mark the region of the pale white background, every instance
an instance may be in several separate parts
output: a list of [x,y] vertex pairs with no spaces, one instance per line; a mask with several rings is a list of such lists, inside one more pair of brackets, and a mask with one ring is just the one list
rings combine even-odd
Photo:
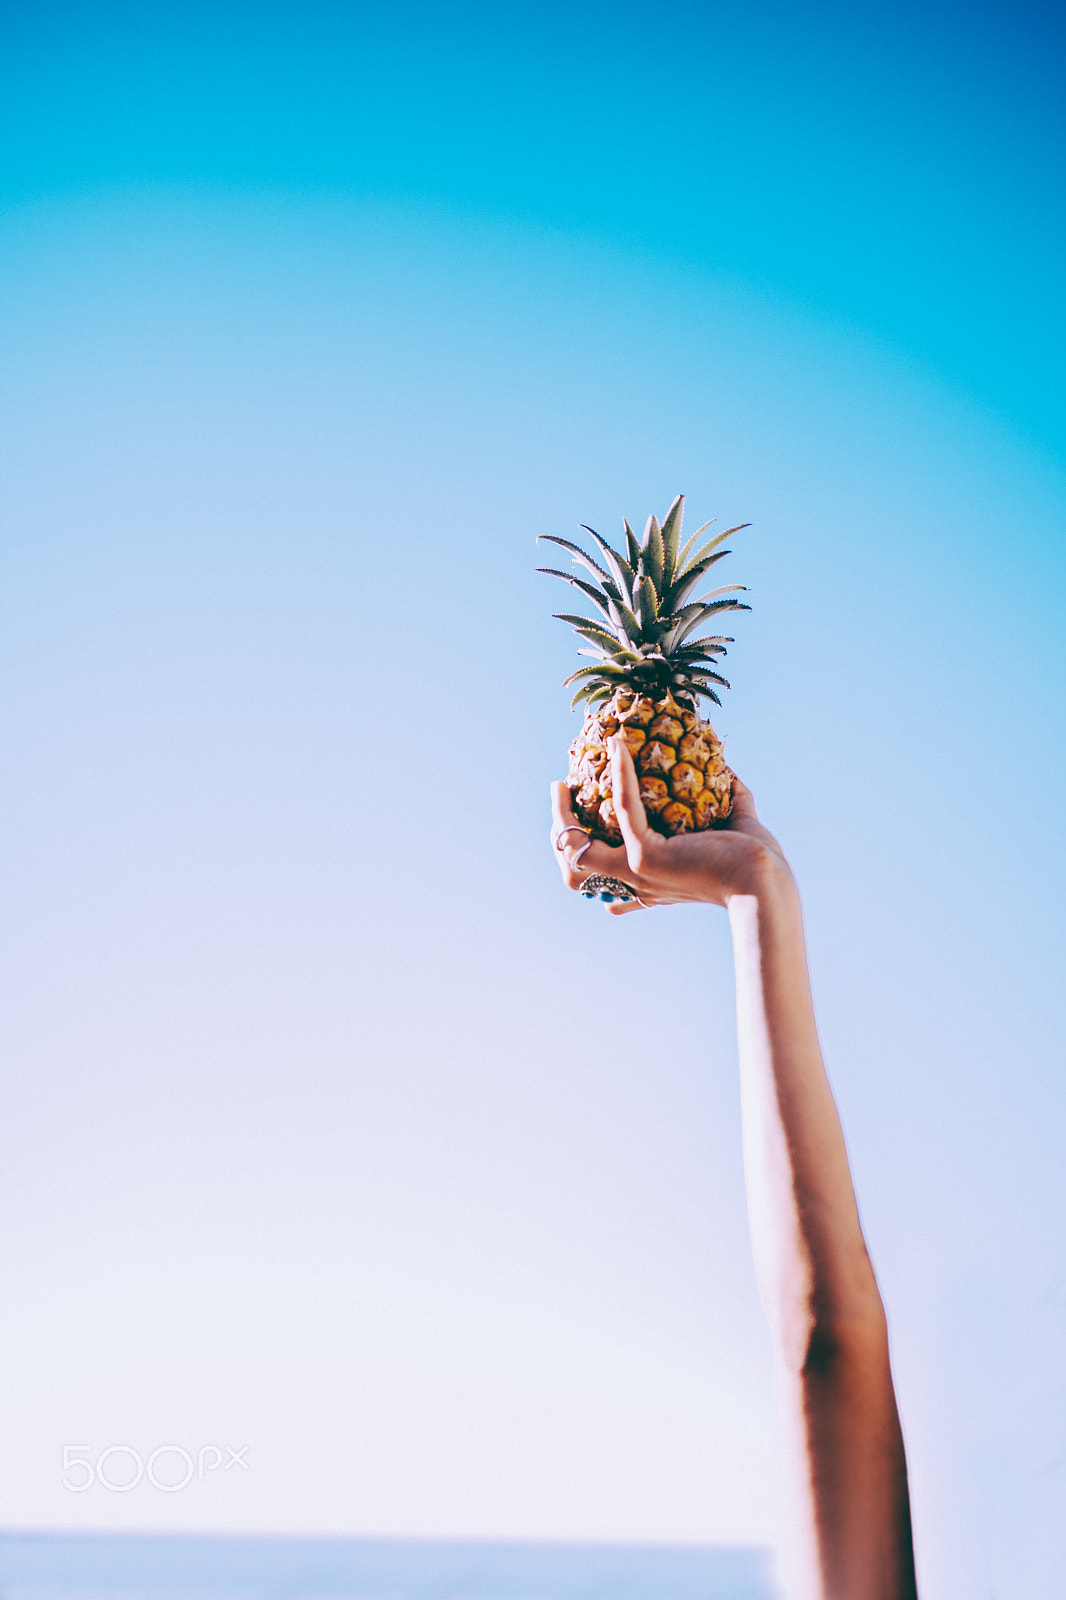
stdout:
[[[1035,449],[901,357],[729,284],[510,228],[421,222],[395,209],[289,202],[216,204],[192,195],[23,206],[9,219],[3,284],[5,901],[4,1522],[15,1526],[318,1531],[696,1541],[770,1541],[775,1527],[770,1353],[748,1259],[738,1139],[730,955],[721,916],[693,909],[614,921],[561,890],[546,843],[548,781],[561,772],[574,723],[559,683],[574,662],[533,537],[590,522],[609,535],[685,490],[693,517],[751,521],[728,565],[753,591],[728,664],[735,686],[719,719],[729,754],[792,855],[805,895],[820,1025],[848,1131],[868,1234],[888,1300],[927,1592],[950,1596],[1011,1560],[1035,1597],[1055,1588],[1064,1472],[1061,917],[1062,484]],[[175,1494],[63,1490],[62,1445],[248,1444],[250,1465]]]

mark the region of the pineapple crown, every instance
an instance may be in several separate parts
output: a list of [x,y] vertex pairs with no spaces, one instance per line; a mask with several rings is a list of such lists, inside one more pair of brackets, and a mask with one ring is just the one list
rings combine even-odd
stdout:
[[679,551],[685,497],[676,497],[661,524],[650,515],[641,542],[624,521],[628,559],[612,549],[592,528],[582,525],[598,546],[606,566],[602,566],[577,544],[553,535],[539,536],[573,553],[572,564],[580,561],[595,582],[552,568],[537,568],[579,589],[605,620],[571,614],[553,614],[574,628],[587,644],[578,654],[595,658],[597,665],[577,669],[564,684],[580,683],[571,705],[608,699],[619,686],[658,696],[670,692],[695,707],[701,694],[721,705],[715,686],[730,687],[713,666],[715,658],[724,655],[732,638],[708,635],[690,638],[702,623],[721,612],[752,609],[741,601],[719,597],[744,591],[745,585],[727,585],[695,599],[694,592],[710,568],[730,552],[720,548],[727,538],[751,524],[728,528],[694,549],[711,522],[700,528]]

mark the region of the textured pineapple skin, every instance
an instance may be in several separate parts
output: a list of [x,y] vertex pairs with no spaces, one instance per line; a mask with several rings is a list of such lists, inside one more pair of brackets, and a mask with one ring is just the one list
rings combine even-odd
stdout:
[[593,837],[617,845],[622,838],[611,794],[610,763],[605,740],[619,732],[626,741],[635,762],[648,825],[665,836],[705,830],[726,821],[731,814],[733,774],[725,762],[721,745],[710,724],[668,695],[654,698],[618,688],[608,701],[586,712],[583,728],[571,746],[568,779],[576,815]]

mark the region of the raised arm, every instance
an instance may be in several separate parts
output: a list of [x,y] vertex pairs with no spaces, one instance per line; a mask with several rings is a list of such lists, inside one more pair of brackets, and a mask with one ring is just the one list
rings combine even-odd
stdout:
[[[566,834],[560,857],[566,881],[576,889],[591,869],[631,883],[646,906],[698,899],[727,906],[734,944],[748,1210],[757,1274],[778,1355],[794,1514],[792,1592],[803,1600],[909,1600],[915,1593],[905,1458],[891,1375],[885,1316],[861,1229],[840,1122],[824,1067],[815,1027],[798,892],[778,844],[758,822],[750,793],[738,782],[733,820],[724,830],[666,839],[648,829],[631,760],[622,741],[612,741],[612,788],[624,837],[621,850],[595,843],[582,852],[580,833]],[[573,821],[564,784],[554,793],[556,839]]]
[[738,1028],[748,1205],[756,1268],[782,1371],[782,1397],[797,1500],[797,1591],[831,1600],[900,1600],[915,1593],[905,1459],[890,1369],[887,1330],[882,1303],[862,1234],[842,1131],[820,1052],[811,1002],[799,898],[786,866],[773,857],[728,899],[736,966]]

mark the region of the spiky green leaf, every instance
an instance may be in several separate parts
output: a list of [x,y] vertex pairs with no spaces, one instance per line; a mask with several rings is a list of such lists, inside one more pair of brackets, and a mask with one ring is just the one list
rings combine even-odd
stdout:
[[[745,603],[733,600],[716,600],[700,604],[700,614],[696,621],[695,626],[699,625],[707,618],[725,611],[732,611],[751,610],[750,606]],[[685,630],[675,642],[681,644],[693,629],[687,626]]]
[[589,626],[604,629],[606,625],[597,619],[574,613],[553,613],[553,617],[557,620],[561,620],[573,626]]
[[592,576],[599,578],[604,593],[616,600],[625,600],[629,597],[617,585],[610,574],[576,545],[571,542],[555,536],[543,535],[538,537],[574,552],[574,559],[581,561]]
[[713,600],[706,602],[701,602],[701,608],[704,615],[709,616],[724,611],[748,611],[752,609],[749,604],[734,600]]
[[606,650],[609,654],[613,655],[618,653],[620,646],[616,635],[608,630],[576,629],[577,635],[586,642]]
[[544,568],[536,568],[538,572],[557,577],[582,591],[605,617],[611,620],[609,607],[614,604],[610,597],[583,580],[574,575],[556,569]]
[[684,504],[684,496],[678,495],[671,505],[661,526],[664,554],[662,578],[662,585],[664,589],[671,584],[677,565],[677,557],[683,518]]
[[704,557],[698,562],[691,563],[687,569],[677,578],[663,597],[663,608],[673,611],[685,603],[711,567],[732,552],[723,550]]
[[653,515],[648,517],[641,549],[641,562],[645,575],[651,578],[655,586],[657,594],[661,593],[663,585],[663,572],[664,550],[662,533],[657,519]]
[[690,553],[694,548],[698,540],[708,527],[712,526],[716,519],[712,518],[698,529],[687,541],[679,553],[675,566],[675,575],[682,571]]
[[591,703],[608,699],[612,691],[610,687],[593,684],[587,684],[577,690],[571,701],[571,710],[575,709],[580,703],[587,701]]
[[616,640],[614,649],[608,652],[608,657],[612,663],[623,665],[639,665],[643,663],[644,657],[638,653],[625,647],[620,647]]
[[594,678],[601,681],[606,680],[617,682],[625,682],[627,675],[625,669],[608,664],[579,668],[564,681],[563,686],[569,686],[574,683],[587,678]]
[[624,519],[624,528],[626,536],[629,563],[634,572],[639,564],[640,554],[640,546],[636,536],[628,521]]
[[619,592],[616,598],[623,603],[629,605],[633,603],[636,577],[633,569],[627,561],[617,552],[593,529],[585,525],[581,525],[593,537],[603,554]]
[[687,646],[671,655],[671,666],[678,667],[705,667],[719,664],[719,659],[725,652],[722,645],[716,645],[710,650],[688,650]]
[[641,626],[643,632],[648,633],[653,629],[658,618],[658,596],[656,587],[651,577],[645,577],[640,583],[637,596]]
[[559,536],[547,535],[540,535],[537,539],[552,543],[571,552],[574,558],[580,561],[592,575],[609,584],[611,580],[611,574],[602,567],[579,546],[575,543]]
[[708,668],[695,666],[685,667],[685,677],[696,680],[713,682],[725,688],[730,688],[729,682],[721,675]]
[[689,568],[680,567],[678,577],[686,576],[693,565],[717,549],[732,535],[751,526],[750,524],[736,525],[721,532],[705,543],[689,562]]
[[670,655],[684,636],[689,623],[697,623],[700,618],[699,602],[693,602],[670,614],[669,629],[662,642],[662,648],[666,654]]
[[633,612],[627,607],[610,600],[608,604],[608,615],[619,636],[621,642],[627,643],[634,648],[640,644],[642,633],[641,626]]
[[685,620],[672,631],[670,643],[670,654],[674,653],[697,627],[701,625],[706,618],[723,610],[735,610],[750,609],[750,607],[735,601],[712,601],[708,603],[694,603],[684,609]]
[[671,653],[671,660],[676,663],[707,660],[727,653],[725,645],[713,643],[707,645],[700,640],[692,643],[683,645]]
[[606,641],[616,642],[616,636],[608,627],[589,618],[575,614],[553,614],[554,620],[562,620],[577,631],[602,638]]
[[708,683],[716,683],[722,687],[728,688],[730,684],[719,674],[713,673],[709,669],[696,667],[687,667],[680,670],[681,676],[694,687],[702,692],[705,687],[704,679]]

